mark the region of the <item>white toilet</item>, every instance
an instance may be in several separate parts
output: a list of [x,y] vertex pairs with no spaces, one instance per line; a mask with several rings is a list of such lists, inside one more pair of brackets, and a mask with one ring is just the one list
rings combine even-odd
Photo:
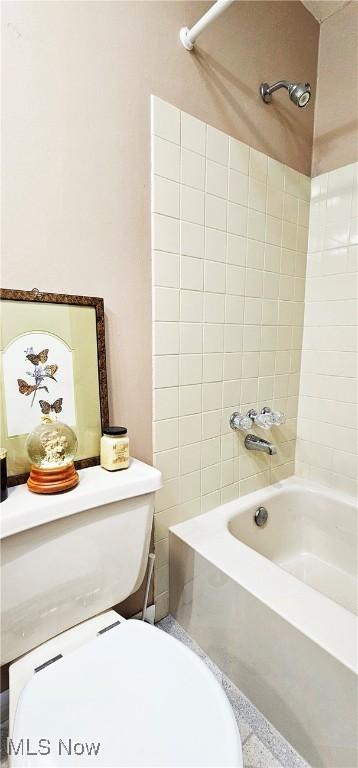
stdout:
[[134,459],[126,472],[111,474],[96,467],[81,471],[81,484],[69,494],[47,498],[30,494],[23,485],[12,489],[2,515],[2,542],[1,663],[15,659],[10,668],[9,766],[16,766],[167,766],[242,766],[242,753],[239,733],[231,707],[219,683],[206,666],[194,653],[159,629],[137,620],[125,620],[110,608],[135,591],[143,580],[149,548],[155,490],[160,487],[160,473]]

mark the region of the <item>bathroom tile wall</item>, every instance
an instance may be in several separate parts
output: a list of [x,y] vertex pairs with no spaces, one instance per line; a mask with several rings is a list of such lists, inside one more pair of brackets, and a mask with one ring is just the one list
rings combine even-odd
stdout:
[[[154,461],[163,474],[164,486],[157,496],[155,519],[155,594],[157,619],[168,612],[168,529],[170,525],[206,511],[216,505],[290,475],[294,468],[309,210],[310,179],[153,96],[152,101],[152,243],[153,311],[153,418]],[[287,424],[262,435],[278,444],[277,457],[248,453],[243,447],[243,435],[231,432],[228,419],[234,410],[245,411],[265,405],[276,407],[287,413]]]
[[357,287],[358,242],[357,226],[358,206],[357,199],[358,163],[353,163],[312,179],[311,206],[307,268],[306,301],[299,405],[298,436],[296,455],[296,473],[348,492],[356,493],[357,469]]

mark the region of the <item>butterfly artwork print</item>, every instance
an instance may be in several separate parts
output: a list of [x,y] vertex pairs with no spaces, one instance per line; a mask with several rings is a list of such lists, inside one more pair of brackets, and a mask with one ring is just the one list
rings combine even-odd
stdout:
[[30,349],[26,350],[25,351],[26,355],[26,359],[28,359],[34,366],[38,366],[41,362],[43,364],[47,362],[49,349],[45,349],[40,352],[37,354],[35,354],[32,347]]
[[60,413],[62,410],[62,405],[63,399],[62,397],[57,399],[51,404],[48,402],[43,400],[39,400],[39,404],[42,412],[45,415],[49,415],[52,411],[56,414]]
[[46,365],[44,369],[45,378],[46,377],[52,379],[56,382],[57,382],[57,378],[56,380],[55,375],[57,373],[58,369],[58,365],[54,364],[50,365]]
[[[29,382],[22,378],[17,378],[19,393],[27,397],[31,395],[31,408],[35,401],[37,393],[42,389],[48,394],[49,392],[47,379],[57,382],[56,376],[59,366],[55,363],[48,363],[49,347],[36,352],[32,346],[24,350],[25,360],[32,364],[32,368],[26,371],[26,375],[32,380]],[[54,410],[56,414],[62,409],[62,398],[60,398],[61,402],[59,411]],[[50,414],[51,407],[48,412]],[[41,411],[44,413],[47,411]]]
[[24,396],[28,396],[36,391],[37,388],[45,389],[47,393],[48,391],[47,386],[37,387],[36,388],[36,384],[29,385],[25,380],[18,378],[20,379],[17,379],[19,390],[20,393],[26,395]]

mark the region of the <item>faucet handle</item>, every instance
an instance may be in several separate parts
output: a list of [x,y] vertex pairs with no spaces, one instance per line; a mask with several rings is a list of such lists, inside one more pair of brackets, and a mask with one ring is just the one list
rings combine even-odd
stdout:
[[253,424],[260,428],[267,430],[273,426],[277,426],[285,423],[286,417],[284,413],[280,411],[272,411],[270,407],[266,406],[261,409],[260,413],[258,413],[253,409],[249,410],[246,415],[243,415],[239,412],[232,413],[230,420],[230,427],[234,430],[247,431],[251,428]]
[[252,419],[247,415],[243,415],[239,412],[233,412],[230,418],[230,426],[232,430],[248,431],[252,426]]
[[261,410],[261,413],[257,414],[254,421],[255,421],[255,425],[266,430],[272,427],[273,423],[272,413],[270,412],[262,412]]
[[256,425],[267,430],[273,426],[278,426],[285,423],[286,419],[285,414],[281,411],[272,411],[268,406],[264,406],[254,420]]
[[286,422],[286,418],[285,414],[281,411],[274,411],[271,413],[272,421],[273,425],[275,426],[283,424]]
[[262,409],[260,413],[257,413],[255,409],[250,409],[247,414],[247,418],[251,419],[252,424],[254,424],[259,427],[265,429],[269,429],[272,425],[273,422],[272,419],[271,409],[267,406]]

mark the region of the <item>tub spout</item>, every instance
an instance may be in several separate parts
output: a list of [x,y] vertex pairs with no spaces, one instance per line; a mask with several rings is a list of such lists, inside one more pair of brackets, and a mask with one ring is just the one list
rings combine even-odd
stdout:
[[249,450],[264,452],[270,455],[273,455],[277,453],[276,446],[264,439],[256,436],[252,434],[248,434],[245,439],[244,443],[246,448]]

